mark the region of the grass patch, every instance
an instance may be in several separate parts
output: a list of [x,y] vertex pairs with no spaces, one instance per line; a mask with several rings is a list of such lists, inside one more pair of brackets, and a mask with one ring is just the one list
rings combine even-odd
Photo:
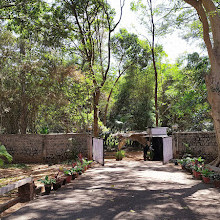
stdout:
[[2,168],[4,169],[11,168],[27,169],[31,168],[27,165],[22,163],[21,163],[17,164],[4,164]]

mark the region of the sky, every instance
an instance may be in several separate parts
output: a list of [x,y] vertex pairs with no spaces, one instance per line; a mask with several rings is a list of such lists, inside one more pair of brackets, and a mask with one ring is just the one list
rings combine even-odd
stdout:
[[[188,53],[197,52],[204,55],[206,52],[198,47],[197,45],[192,43],[193,42],[188,42],[180,37],[180,32],[181,31],[177,30],[170,34],[169,34],[162,38],[156,38],[156,43],[162,44],[165,52],[168,54],[168,58],[171,63],[174,63],[177,58],[181,55],[185,53]],[[121,28],[125,28],[130,32],[137,33],[135,34],[141,33],[142,35],[146,35],[146,33],[140,32],[144,29],[139,24],[139,22],[136,14],[130,10],[130,4],[131,0],[125,0],[125,6],[124,6],[122,19],[116,31],[120,29]],[[112,8],[115,8],[117,14],[116,15],[116,21],[118,17],[120,12],[120,0],[108,0],[108,1],[111,5]],[[159,0],[157,1],[161,1],[163,0]]]

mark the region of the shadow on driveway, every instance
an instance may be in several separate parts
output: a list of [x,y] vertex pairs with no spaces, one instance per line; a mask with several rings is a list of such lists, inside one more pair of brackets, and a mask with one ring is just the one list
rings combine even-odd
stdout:
[[113,160],[107,161],[104,167],[95,167],[85,172],[79,179],[72,181],[72,183],[49,195],[41,197],[29,203],[25,206],[5,219],[9,220],[44,219],[54,219],[89,220],[93,219],[97,220],[116,219],[139,219],[160,220],[167,219],[174,220],[193,219],[191,220],[203,219],[218,220],[220,215],[220,197],[219,190],[198,180],[194,180],[191,176],[185,173],[177,167],[171,164],[166,165],[162,165],[161,162],[149,161],[145,162],[141,161],[123,161],[117,162]]

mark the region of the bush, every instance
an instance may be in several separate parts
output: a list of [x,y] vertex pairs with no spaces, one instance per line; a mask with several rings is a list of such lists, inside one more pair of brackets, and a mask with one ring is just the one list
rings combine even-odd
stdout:
[[116,158],[116,160],[122,160],[123,157],[125,157],[125,151],[121,150],[119,151],[117,151],[115,156]]
[[5,159],[9,162],[12,162],[13,157],[12,159],[12,157],[7,151],[4,145],[3,144],[2,146],[0,142],[0,168],[1,167],[4,165]]

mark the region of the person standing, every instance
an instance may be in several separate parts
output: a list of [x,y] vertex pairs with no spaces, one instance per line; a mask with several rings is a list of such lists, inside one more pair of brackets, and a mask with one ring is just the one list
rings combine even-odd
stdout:
[[143,150],[144,154],[144,161],[148,160],[147,159],[147,153],[150,147],[150,145],[151,145],[149,140],[147,140],[147,142]]

